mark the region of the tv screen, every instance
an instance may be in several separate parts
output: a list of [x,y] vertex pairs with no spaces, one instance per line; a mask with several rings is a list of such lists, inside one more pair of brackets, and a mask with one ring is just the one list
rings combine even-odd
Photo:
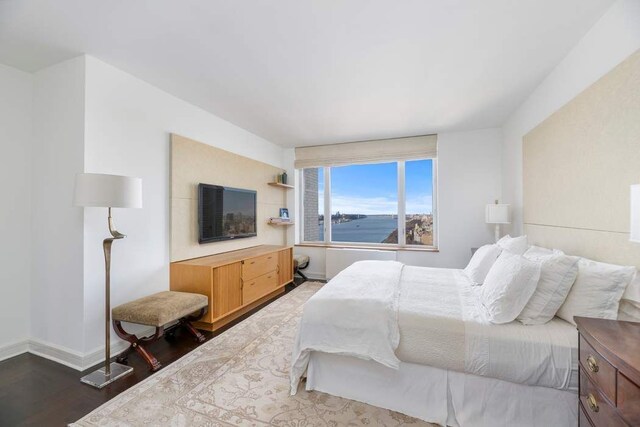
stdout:
[[232,188],[200,183],[198,187],[199,200],[198,211],[199,235],[199,243],[201,243],[256,236],[256,191]]

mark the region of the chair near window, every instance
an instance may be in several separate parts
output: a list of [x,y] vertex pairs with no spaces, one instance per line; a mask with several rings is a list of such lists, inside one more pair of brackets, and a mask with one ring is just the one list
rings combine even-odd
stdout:
[[309,266],[310,258],[308,255],[297,255],[293,257],[294,265],[294,275],[296,274],[300,276],[305,282],[308,278],[301,270],[305,269]]

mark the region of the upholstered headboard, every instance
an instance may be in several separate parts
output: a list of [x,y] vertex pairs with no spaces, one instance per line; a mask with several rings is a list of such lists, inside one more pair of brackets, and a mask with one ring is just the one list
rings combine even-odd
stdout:
[[568,253],[606,262],[640,267],[640,246],[629,242],[630,211],[629,185],[640,183],[640,51],[637,51],[623,62],[543,122],[523,138],[524,229],[532,244],[561,249]]

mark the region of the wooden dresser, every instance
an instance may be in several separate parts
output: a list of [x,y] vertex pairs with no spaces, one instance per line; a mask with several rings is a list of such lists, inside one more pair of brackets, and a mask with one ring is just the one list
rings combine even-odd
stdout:
[[170,289],[174,291],[191,292],[203,294],[209,298],[209,311],[199,322],[193,322],[197,328],[213,331],[223,326],[261,304],[284,292],[284,286],[293,281],[292,247],[269,245],[262,245],[245,249],[171,263],[170,270]]
[[579,425],[583,427],[588,426],[640,426],[640,323],[579,317],[575,317],[579,333]]

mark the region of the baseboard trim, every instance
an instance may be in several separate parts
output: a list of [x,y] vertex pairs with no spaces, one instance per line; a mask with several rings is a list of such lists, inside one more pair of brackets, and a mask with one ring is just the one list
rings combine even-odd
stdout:
[[29,342],[28,338],[23,340],[20,340],[4,345],[0,347],[0,361],[2,361],[19,355],[25,353],[29,351]]
[[312,272],[308,272],[303,270],[301,271],[309,278],[307,279],[316,280],[326,280],[325,274]]
[[[25,341],[26,350],[12,355],[14,356],[26,352],[39,356],[79,371],[83,371],[91,367],[104,361],[104,346],[101,346],[87,353],[83,353],[61,346],[38,339],[30,339]],[[127,348],[129,343],[120,339],[116,339],[111,345],[111,355],[114,356]],[[154,332],[155,328],[146,328],[136,333],[139,337],[151,335]],[[0,349],[0,357],[2,353],[2,349]]]
[[29,340],[29,353],[42,357],[80,371],[84,370],[83,367],[83,354],[74,350],[61,346],[33,338]]

